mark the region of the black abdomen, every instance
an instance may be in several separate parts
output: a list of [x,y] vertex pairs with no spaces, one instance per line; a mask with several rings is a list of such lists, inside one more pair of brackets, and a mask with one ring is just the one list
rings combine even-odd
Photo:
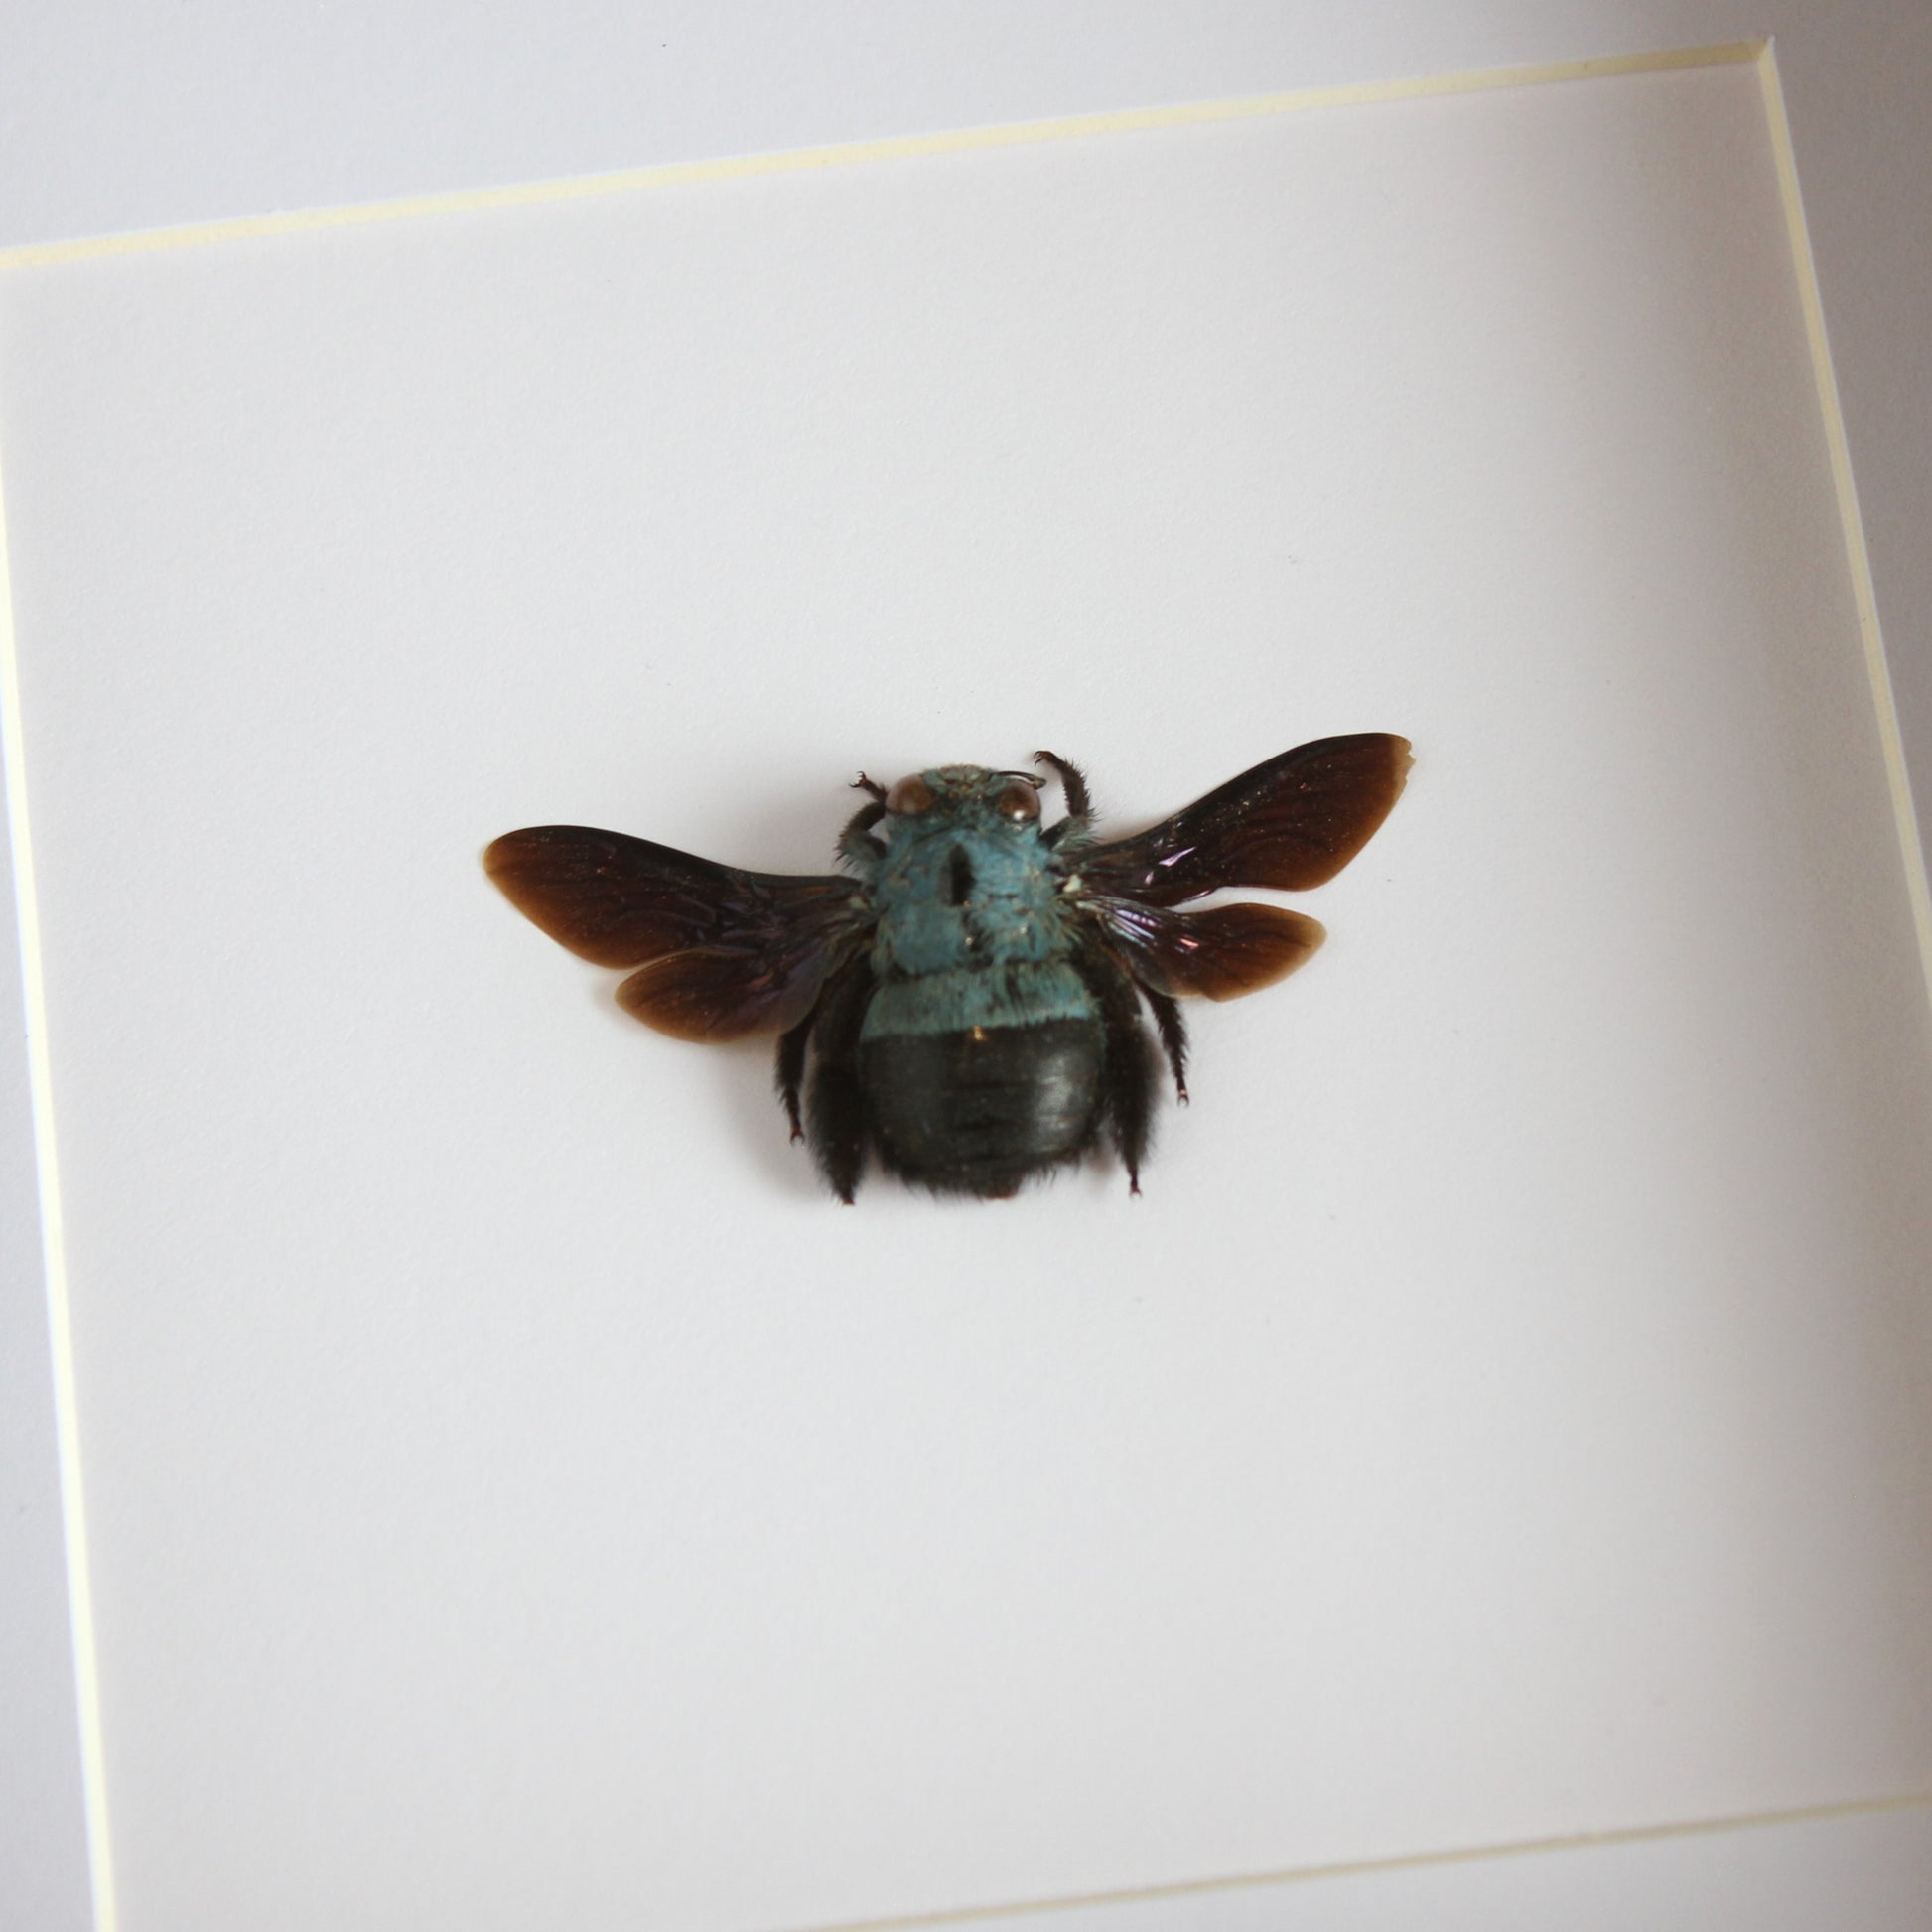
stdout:
[[996,1197],[1012,1195],[1031,1174],[1076,1159],[1093,1143],[1099,1110],[1105,1035],[1098,1019],[1079,1018],[929,1034],[885,1035],[864,1041],[858,1054],[870,1136],[884,1166],[907,1179],[938,1190]]

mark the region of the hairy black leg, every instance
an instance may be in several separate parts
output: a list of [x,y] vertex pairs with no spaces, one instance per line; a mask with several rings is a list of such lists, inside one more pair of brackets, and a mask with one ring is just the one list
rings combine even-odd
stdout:
[[859,1064],[860,1034],[873,989],[870,959],[864,955],[849,961],[833,975],[814,1012],[812,1064],[806,1097],[807,1136],[824,1178],[843,1202],[851,1204],[864,1171],[868,1138]]
[[866,791],[874,801],[882,805],[888,794],[888,788],[873,780],[862,771],[849,788]]
[[1034,754],[1034,761],[1048,767],[1057,775],[1062,786],[1068,816],[1075,818],[1085,818],[1091,815],[1091,803],[1085,776],[1078,767],[1049,752],[1040,751]]
[[804,1139],[800,1107],[800,1091],[806,1067],[808,1046],[819,1009],[816,1004],[811,1012],[780,1037],[776,1051],[775,1082],[789,1122],[790,1138],[794,1145]]
[[[863,873],[867,873],[885,854],[885,845],[871,834],[871,828],[885,816],[885,805],[877,798],[862,807],[850,818],[841,832],[836,848],[839,854],[855,865]],[[878,788],[869,780],[861,780],[863,784],[876,792]]]
[[1178,1103],[1185,1105],[1188,1100],[1185,1072],[1187,1053],[1187,1041],[1185,1026],[1178,1004],[1174,999],[1142,985],[1140,990],[1153,1013],[1167,1059],[1174,1080]]
[[1138,1170],[1150,1144],[1156,1089],[1154,1052],[1141,1019],[1136,985],[1119,965],[1099,947],[1089,945],[1076,956],[1076,967],[1099,1003],[1106,1043],[1101,1076],[1101,1109],[1109,1124],[1117,1152],[1129,1175],[1131,1194],[1139,1195]]
[[1043,842],[1050,848],[1056,848],[1070,836],[1078,843],[1083,842],[1091,835],[1091,802],[1085,778],[1079,768],[1048,751],[1035,754],[1035,761],[1049,766],[1060,778],[1068,815],[1042,834]]

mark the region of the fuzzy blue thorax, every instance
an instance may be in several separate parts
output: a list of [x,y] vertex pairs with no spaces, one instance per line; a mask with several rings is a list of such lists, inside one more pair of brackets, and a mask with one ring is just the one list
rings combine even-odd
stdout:
[[864,1026],[865,1036],[1020,1025],[1095,1015],[1093,998],[1070,962],[1073,941],[1060,874],[1035,818],[1018,823],[996,808],[1006,775],[973,767],[946,767],[920,774],[933,796],[925,810],[889,814],[879,829],[886,849],[867,885],[877,918],[872,959],[880,982]]

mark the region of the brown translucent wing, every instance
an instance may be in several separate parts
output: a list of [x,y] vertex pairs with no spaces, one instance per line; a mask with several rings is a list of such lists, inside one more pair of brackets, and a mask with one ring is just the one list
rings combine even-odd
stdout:
[[1200,996],[1217,1001],[1233,999],[1275,983],[1304,963],[1322,942],[1325,929],[1315,920],[1284,908],[1242,902],[1187,914],[1132,901],[1112,901],[1098,907],[1116,948],[1136,978],[1157,992],[1173,997]]
[[618,987],[617,1000],[628,1012],[660,1032],[692,1041],[713,1042],[789,1030],[810,1011],[839,955],[831,946],[813,945],[790,953],[752,955],[717,949],[697,949],[668,954],[638,970]]
[[1412,759],[1407,739],[1371,732],[1315,741],[1280,755],[1221,786],[1161,825],[1127,839],[1101,843],[1078,855],[1077,868],[1092,893],[1170,906],[1217,890],[1234,887],[1306,890],[1326,882],[1351,860],[1385,819],[1402,791]]
[[745,872],[621,834],[582,827],[552,826],[513,831],[491,843],[483,857],[490,878],[520,911],[554,939],[588,961],[610,967],[642,967],[619,988],[620,1003],[647,1024],[680,1037],[714,1041],[787,1029],[805,1016],[855,930],[857,903],[854,882],[837,876],[791,877]]

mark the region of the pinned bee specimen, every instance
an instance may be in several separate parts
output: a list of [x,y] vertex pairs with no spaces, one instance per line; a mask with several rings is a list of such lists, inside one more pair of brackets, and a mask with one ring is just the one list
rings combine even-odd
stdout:
[[1049,752],[1035,756],[1062,783],[1066,816],[1043,826],[1040,776],[961,764],[926,770],[885,788],[861,776],[868,798],[837,841],[844,874],[801,878],[744,872],[619,833],[558,825],[510,832],[487,847],[485,869],[514,905],[552,938],[596,965],[633,969],[616,995],[626,1011],[667,1035],[700,1042],[776,1035],[776,1082],[795,1141],[807,1140],[830,1189],[849,1204],[870,1163],[932,1191],[999,1198],[1110,1142],[1137,1194],[1160,1079],[1142,1009],[1148,1010],[1179,1098],[1186,1101],[1183,999],[1228,1000],[1272,984],[1306,961],[1324,930],[1300,912],[1247,902],[1182,913],[1173,908],[1226,887],[1308,890],[1330,879],[1359,851],[1394,806],[1412,759],[1405,739],[1362,733],[1312,742],[1259,764],[1154,828],[1119,840],[1097,839],[1082,772]]

